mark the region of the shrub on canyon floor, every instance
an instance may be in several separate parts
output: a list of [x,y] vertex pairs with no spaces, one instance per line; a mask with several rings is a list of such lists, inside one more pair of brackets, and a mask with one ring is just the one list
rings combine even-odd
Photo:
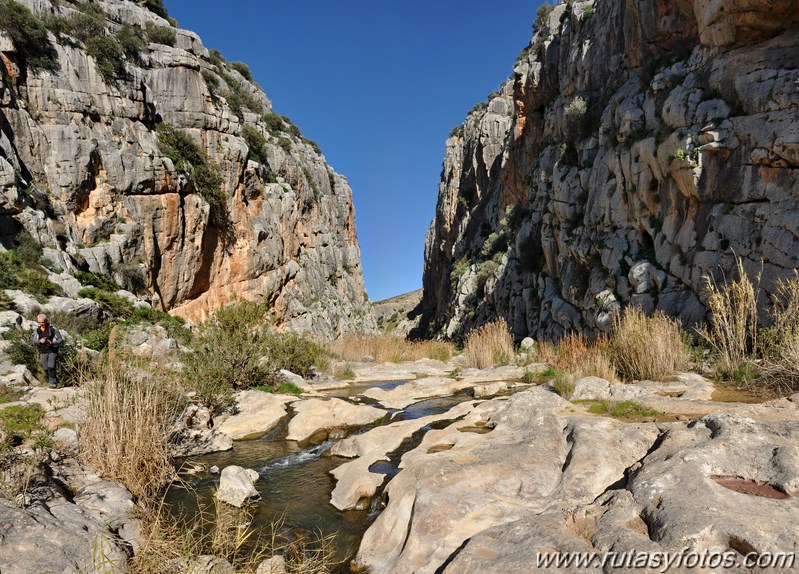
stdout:
[[705,276],[705,286],[708,298],[707,307],[711,314],[710,325],[697,328],[697,333],[717,354],[717,371],[732,373],[738,372],[748,364],[752,364],[752,355],[758,348],[758,320],[757,297],[759,289],[759,275],[754,283],[750,280],[744,268],[742,258],[736,258],[737,279],[728,280],[725,276],[721,285],[713,278]]
[[155,370],[153,365],[140,362],[128,363],[118,356],[108,356],[81,383],[85,399],[86,418],[78,430],[80,455],[105,478],[119,481],[145,506],[152,505],[156,496],[163,486],[174,478],[174,470],[168,441],[171,434],[173,424],[183,405],[183,394],[167,372]]

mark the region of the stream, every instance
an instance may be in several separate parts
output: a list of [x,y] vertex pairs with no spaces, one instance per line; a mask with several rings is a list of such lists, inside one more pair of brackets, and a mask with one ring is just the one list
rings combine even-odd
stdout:
[[[254,506],[253,528],[271,530],[272,522],[282,521],[281,532],[306,531],[322,536],[335,534],[334,544],[335,560],[341,564],[339,572],[349,571],[346,565],[356,554],[363,534],[381,510],[381,487],[372,500],[371,509],[339,511],[328,502],[336,481],[329,471],[352,459],[328,455],[327,450],[337,441],[330,439],[318,444],[301,447],[297,442],[285,440],[289,417],[284,417],[282,423],[257,440],[236,441],[232,450],[191,458],[192,463],[197,463],[208,469],[215,465],[221,469],[232,464],[256,470],[261,475],[255,486],[262,498]],[[218,484],[219,475],[204,471],[184,478],[184,485],[172,485],[165,498],[172,512],[190,516],[197,513],[199,507],[213,508],[212,494]],[[424,400],[409,406],[401,411],[389,411],[389,416],[374,424],[347,431],[350,435],[364,432],[379,425],[398,420],[409,420],[445,412],[457,404],[472,399],[471,392],[462,392],[455,395]],[[393,477],[397,472],[397,465],[402,454],[417,446],[422,436],[430,427],[425,427],[410,440],[406,440],[397,452],[390,453],[390,461],[380,461],[369,469]],[[392,388],[406,381],[394,381],[353,386],[329,394],[344,399],[357,396],[372,387]],[[443,427],[453,421],[442,421],[434,426]]]

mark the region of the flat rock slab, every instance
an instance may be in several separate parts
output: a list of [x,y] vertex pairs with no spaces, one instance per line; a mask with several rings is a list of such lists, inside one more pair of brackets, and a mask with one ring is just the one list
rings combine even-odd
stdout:
[[411,420],[399,421],[375,428],[367,432],[346,438],[333,445],[329,454],[346,457],[358,457],[353,461],[345,463],[330,472],[338,480],[331,496],[331,504],[339,510],[354,509],[362,498],[373,496],[379,486],[383,483],[384,475],[369,471],[370,466],[380,460],[388,460],[388,453],[397,449],[404,440],[423,427],[437,421],[461,418],[473,410],[475,401],[461,403],[444,413]]
[[401,409],[419,401],[433,397],[448,396],[463,390],[493,383],[510,381],[517,382],[521,379],[526,368],[509,366],[479,370],[475,369],[466,369],[459,378],[436,376],[415,379],[389,390],[377,388],[369,389],[362,395],[377,401],[384,407],[394,409]]
[[456,367],[448,363],[431,359],[419,359],[421,360],[398,363],[392,363],[388,362],[379,364],[365,363],[355,363],[351,367],[355,375],[354,382],[361,383],[383,381],[412,380],[420,376],[444,376],[451,372]]
[[286,405],[299,400],[297,396],[273,394],[255,390],[238,392],[235,398],[240,412],[229,417],[216,428],[219,431],[235,440],[245,440],[259,437],[275,427],[287,413]]
[[[418,447],[402,456],[400,471],[386,487],[389,504],[365,534],[355,563],[372,571],[463,574],[492,573],[513,574],[533,571],[538,552],[593,551],[678,553],[685,549],[745,552],[799,552],[799,412],[794,397],[757,405],[742,405],[759,418],[725,411],[729,405],[696,399],[660,398],[690,405],[701,402],[706,410],[723,409],[691,422],[653,423],[623,423],[608,417],[569,415],[570,403],[541,387],[477,405],[465,420],[427,433]],[[594,390],[622,388],[646,398],[661,385],[605,385],[598,381],[588,381]],[[470,432],[463,426],[479,415],[489,433]],[[767,570],[788,573],[791,568]]]
[[296,413],[289,423],[287,439],[301,442],[306,441],[319,432],[335,429],[362,426],[376,421],[386,416],[386,411],[374,407],[363,405],[355,405],[337,398],[325,399],[314,398],[296,402],[292,405]]

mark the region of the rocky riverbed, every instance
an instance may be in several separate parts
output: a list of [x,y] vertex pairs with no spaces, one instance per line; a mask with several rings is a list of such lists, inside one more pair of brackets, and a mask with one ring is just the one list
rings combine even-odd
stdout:
[[[463,369],[457,358],[451,363],[420,361],[414,363],[355,366],[356,380],[349,383],[304,381],[306,392],[298,397],[247,391],[238,394],[238,413],[215,420],[197,410],[183,418],[186,455],[232,448],[233,458],[241,439],[257,437],[284,424],[287,438],[305,444],[327,440],[330,455],[352,459],[334,467],[328,502],[345,513],[382,493],[386,504],[364,535],[353,564],[372,572],[516,573],[533,571],[539,554],[572,551],[733,552],[796,552],[799,538],[799,395],[762,403],[734,403],[713,401],[715,385],[697,374],[682,373],[665,382],[642,381],[624,385],[589,376],[576,382],[570,401],[560,397],[543,376],[543,385],[522,384],[523,369],[508,367],[478,371]],[[0,503],[3,542],[0,546],[0,571],[18,573],[91,571],[98,539],[103,543],[103,555],[120,564],[139,545],[133,502],[127,492],[76,463],[70,454],[75,438],[68,429],[81,421],[80,389],[30,390],[21,402],[36,401],[48,411],[48,417],[67,424],[24,498]],[[467,392],[459,403],[436,414],[399,421],[401,410],[428,398]],[[602,400],[611,405],[631,401],[650,410],[622,419],[590,412]],[[399,468],[387,483],[378,466],[421,431],[421,442],[401,457]],[[234,473],[242,489],[250,489],[259,472]],[[391,379],[392,373],[406,382],[388,385],[369,381]],[[530,372],[543,372],[546,365],[528,365]],[[43,539],[54,539],[53,546],[40,544]]]

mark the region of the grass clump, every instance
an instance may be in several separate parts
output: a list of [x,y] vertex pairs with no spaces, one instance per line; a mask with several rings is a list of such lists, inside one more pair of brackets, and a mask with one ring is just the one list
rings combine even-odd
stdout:
[[738,279],[726,280],[721,286],[711,277],[705,277],[705,286],[708,298],[707,307],[711,315],[710,325],[699,327],[697,331],[699,337],[705,341],[718,356],[717,371],[729,373],[740,373],[743,365],[752,362],[751,355],[757,348],[758,330],[757,293],[759,286],[759,275],[752,284],[745,271],[742,259],[738,256],[736,263]]
[[134,311],[133,303],[125,297],[105,290],[94,287],[88,287],[81,289],[78,293],[79,297],[91,299],[100,304],[104,312],[115,318],[127,318],[133,315]]
[[588,411],[594,414],[605,414],[615,418],[629,419],[633,418],[652,417],[662,414],[660,412],[649,408],[635,401],[627,401],[615,402],[602,399],[604,400],[596,401],[588,408]]
[[333,375],[336,379],[343,380],[355,380],[355,373],[350,365],[346,364],[347,365],[340,366],[334,369]]
[[0,410],[0,426],[6,434],[7,439],[17,439],[21,440],[29,438],[37,431],[43,431],[44,429],[40,422],[44,415],[44,410],[40,404],[33,403],[25,405],[15,405],[6,407]]
[[108,291],[113,292],[120,290],[122,287],[108,275],[97,273],[77,270],[71,274],[84,286],[89,286]]
[[616,370],[611,360],[608,340],[603,337],[598,338],[592,345],[582,333],[567,333],[557,344],[541,343],[539,347],[539,356],[542,361],[552,364],[557,371],[570,373],[576,377],[595,376],[611,381],[616,380]]
[[301,395],[303,391],[296,384],[289,382],[282,382],[276,387],[261,385],[257,385],[253,387],[255,390],[259,390],[266,393],[285,394]]
[[575,388],[575,383],[574,378],[572,375],[565,373],[558,373],[555,377],[552,383],[552,388],[557,394],[565,399],[570,399],[574,392]]
[[[286,528],[280,516],[267,525],[255,525],[252,508],[236,509],[215,501],[213,507],[208,504],[201,504],[198,512],[190,517],[186,515],[174,516],[162,508],[145,522],[141,546],[128,564],[128,571],[134,574],[161,574],[166,571],[192,572],[207,571],[202,562],[204,557],[215,556],[226,560],[231,566],[230,572],[238,574],[253,574],[268,571],[258,567],[271,556],[280,555],[285,559],[285,572],[293,574],[320,574],[334,571],[335,536],[302,532]],[[289,538],[283,534],[290,530],[299,535]]]
[[182,394],[166,373],[153,370],[152,366],[127,364],[121,358],[107,358],[81,385],[84,391],[86,414],[85,420],[78,429],[79,450],[83,459],[94,467],[103,477],[121,482],[145,507],[151,505],[163,486],[175,477],[168,441],[174,422],[182,407]]
[[683,342],[679,324],[674,320],[659,312],[648,318],[639,307],[633,306],[627,308],[622,316],[614,318],[613,332],[609,344],[610,354],[620,376],[625,380],[662,380],[668,375],[677,370],[684,369],[688,363],[688,352]]
[[464,346],[464,352],[468,366],[480,369],[496,365],[506,365],[512,362],[515,350],[512,336],[504,319],[499,320],[482,326],[468,333]]

